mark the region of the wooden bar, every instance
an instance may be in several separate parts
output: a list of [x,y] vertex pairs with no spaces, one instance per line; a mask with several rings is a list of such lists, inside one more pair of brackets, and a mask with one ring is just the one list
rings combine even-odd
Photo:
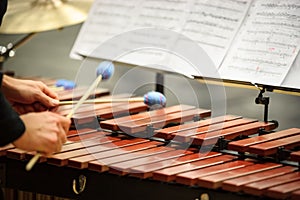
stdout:
[[109,134],[109,133],[101,131],[102,132],[98,131],[96,132],[86,133],[71,137],[70,137],[67,139],[70,143],[70,141],[75,142],[84,141],[82,140],[96,139],[101,137],[105,137],[104,136]]
[[101,122],[100,123],[101,128],[116,131],[120,130],[118,126],[120,124],[121,124],[134,121],[142,120],[146,119],[150,119],[155,116],[164,116],[167,114],[168,114],[185,111],[186,110],[190,110],[195,108],[194,106],[182,105],[175,105],[177,106],[173,106],[156,110],[153,110],[148,112],[136,114],[119,118],[115,119],[108,120]]
[[177,149],[159,154],[151,155],[146,157],[134,159],[134,160],[125,161],[120,163],[116,163],[109,166],[110,167],[109,172],[115,174],[120,175],[124,175],[131,172],[131,168],[142,165],[154,163],[163,161],[171,159],[176,159],[181,156],[189,154],[193,153],[192,152],[184,150],[175,150]]
[[146,131],[147,127],[150,125],[154,128],[162,128],[166,125],[170,123],[182,123],[187,121],[191,121],[195,116],[206,117],[210,116],[210,112],[209,110],[195,109],[193,110],[189,110],[176,113],[168,114],[164,116],[156,116],[151,118],[135,121],[128,122],[126,123],[122,123],[118,125],[121,130],[126,133],[131,134]]
[[73,123],[80,124],[91,123],[98,119],[96,118],[106,119],[110,119],[115,116],[122,115],[120,114],[125,114],[130,115],[128,114],[135,113],[145,111],[149,108],[148,107],[147,105],[141,102],[135,102],[137,103],[122,104],[118,106],[114,107],[110,107],[105,109],[100,109],[88,111],[87,112],[75,113],[72,118]]
[[6,157],[13,159],[19,160],[23,160],[25,159],[25,155],[27,152],[27,151],[16,148],[10,148],[12,149],[8,149],[6,152]]
[[0,158],[2,156],[6,156],[7,152],[7,150],[9,150],[15,148],[15,146],[13,144],[9,144],[0,148]]
[[191,141],[193,137],[197,137],[198,135],[211,133],[212,132],[219,131],[227,129],[234,127],[239,127],[239,126],[256,122],[258,121],[254,119],[245,119],[241,118],[243,119],[238,119],[225,122],[224,122],[220,124],[214,124],[210,126],[206,126],[195,129],[184,131],[178,133],[170,134],[174,137],[172,139],[176,141],[183,142],[189,142]]
[[70,130],[67,135],[67,142],[64,144],[63,149],[68,144],[75,143],[77,142],[90,140],[99,138],[104,137],[111,134],[112,133],[102,131],[98,131],[97,129],[84,128],[86,129],[72,130]]
[[89,133],[98,131],[96,129],[86,128],[78,130],[69,130],[67,134],[67,138],[69,139],[69,138],[78,136],[79,135]]
[[249,148],[249,146],[254,145],[265,142],[291,136],[295,135],[300,134],[300,129],[296,128],[292,128],[290,129],[284,130],[276,132],[263,135],[249,138],[241,140],[230,142],[228,145],[228,149],[231,150],[241,152],[247,152]]
[[[64,145],[63,145],[61,150],[60,153],[64,152],[71,151],[83,148],[97,145],[99,140],[101,140],[101,139],[109,136],[109,133],[102,131],[97,131],[95,132],[87,133],[80,136],[80,140],[74,141],[76,142],[67,143]],[[119,139],[121,139],[120,137]]]
[[95,153],[89,155],[81,156],[69,159],[68,162],[68,166],[71,167],[81,169],[87,168],[90,161],[98,160],[101,161],[101,159],[107,158],[120,155],[124,155],[125,154],[143,150],[151,148],[156,147],[159,145],[163,145],[161,144],[163,143],[154,141],[151,141],[147,142],[139,144],[134,144],[127,146],[120,147],[116,149],[112,149],[107,151]]
[[236,178],[228,180],[223,182],[222,187],[222,189],[232,192],[238,192],[242,191],[243,185],[245,185],[255,182],[268,179],[272,179],[272,178],[277,176],[282,175],[293,172],[297,170],[297,168],[289,166],[281,166],[283,167],[278,166],[277,168],[272,169],[256,173],[249,175]]
[[286,199],[291,196],[291,193],[295,191],[300,189],[300,180],[296,181],[284,184],[270,188],[266,191],[265,195],[272,198],[279,199]]
[[130,172],[132,172],[128,175],[132,176],[145,179],[146,178],[152,177],[153,173],[155,170],[159,170],[165,168],[169,168],[175,166],[187,164],[187,163],[202,160],[208,158],[216,157],[217,156],[222,154],[215,152],[210,152],[208,153],[197,153],[185,155],[178,157],[178,158],[154,163],[142,165],[135,167],[131,168]]
[[255,164],[238,169],[233,169],[229,171],[223,172],[216,174],[199,178],[198,181],[198,185],[202,187],[208,188],[215,189],[222,187],[222,182],[223,182],[230,179],[239,177],[263,171],[268,169],[272,169],[281,165],[273,163],[265,163],[263,164]]
[[190,123],[182,124],[179,125],[161,129],[155,131],[155,137],[162,138],[167,140],[171,140],[174,136],[173,134],[184,131],[187,131],[192,129],[196,129],[202,127],[209,126],[214,124],[223,123],[229,121],[238,119],[242,118],[241,116],[227,115],[226,116],[222,116],[208,119],[206,119]]
[[155,169],[154,170],[150,168],[151,170],[147,169],[147,168],[143,170],[143,174],[149,171],[153,171],[153,178],[154,180],[158,180],[166,182],[169,182],[175,180],[177,174],[186,172],[207,167],[224,163],[236,159],[236,157],[229,155],[219,155],[221,156],[209,157],[203,156],[199,157],[202,158],[195,161],[192,160],[187,162],[180,163],[180,165],[175,165],[174,167],[174,163],[166,168],[160,170],[154,171]]
[[66,159],[68,162],[70,158],[79,157],[77,156],[91,155],[95,153],[107,151],[114,149],[116,149],[127,146],[148,142],[148,140],[140,138],[128,139],[120,140],[120,138],[110,137],[106,137],[108,138],[101,138],[100,142],[97,143],[97,145],[91,146],[83,144],[84,148],[79,149],[65,152],[62,152],[54,155],[48,159],[48,163],[52,163],[58,165],[66,165],[61,163],[66,163]]
[[[85,148],[79,149],[71,151],[64,152],[55,154],[47,158],[47,163],[59,166],[64,166],[68,164],[68,159],[78,156],[85,155],[87,155],[91,153],[90,150],[100,151],[104,149],[106,150],[106,149],[110,147],[107,147],[103,144],[108,144],[119,141],[121,139],[119,138],[111,137],[107,136],[109,137],[100,138],[95,145],[96,146],[92,146]],[[111,145],[114,146],[114,144]],[[104,146],[99,146],[102,145]]]
[[254,122],[254,123],[247,124],[236,127],[234,127],[218,131],[211,132],[207,134],[203,134],[191,137],[192,143],[192,144],[199,145],[203,145],[201,144],[207,145],[211,145],[216,144],[216,143],[220,137],[224,137],[224,139],[231,140],[239,136],[247,136],[258,133],[260,129],[265,128],[263,129],[270,130],[276,128],[276,125],[273,123],[258,122]]
[[104,125],[109,124],[109,126],[116,127],[116,129],[106,128],[109,129],[114,130],[118,130],[117,126],[120,124],[129,122],[142,120],[146,119],[150,119],[153,117],[164,116],[168,114],[180,112],[193,109],[195,108],[194,106],[182,105],[175,105],[177,106],[166,107],[168,108],[163,108],[155,110],[147,111],[149,112],[140,113],[115,119],[104,121],[106,122],[101,123],[101,125],[106,126]]
[[161,146],[161,147],[152,148],[135,152],[132,152],[128,154],[124,155],[115,156],[107,158],[101,159],[101,161],[97,160],[92,161],[88,163],[88,169],[91,170],[101,172],[107,171],[109,170],[109,166],[115,163],[119,163],[124,162],[131,160],[148,157],[149,156],[156,155],[174,150],[173,148]]
[[122,156],[118,156],[107,158],[102,160],[103,162],[109,164],[109,165],[117,163],[127,162],[131,161],[142,158],[145,158],[149,156],[155,156],[159,154],[168,152],[173,151],[176,149],[171,147],[162,146],[162,147],[148,149],[146,150],[135,152],[130,153]]
[[200,177],[208,176],[210,175],[219,173],[231,170],[231,169],[235,169],[244,167],[248,165],[252,165],[253,164],[252,162],[237,160],[238,161],[234,161],[205,168],[191,171],[182,173],[176,175],[176,177],[175,181],[178,183],[180,183],[186,185],[196,185]]
[[286,138],[284,138],[259,144],[255,145],[249,147],[249,152],[259,155],[263,156],[267,156],[272,155],[277,153],[279,146],[280,148],[284,147],[286,149],[291,149],[300,145],[300,134],[298,135],[293,136]]
[[275,178],[260,181],[251,183],[244,186],[243,185],[243,190],[245,193],[257,196],[261,196],[265,193],[267,189],[275,186],[291,182],[298,181],[300,180],[300,172],[294,172],[283,175],[274,177]]
[[290,160],[298,162],[300,162],[300,151],[295,151],[297,152],[293,152],[289,155],[291,156],[290,159]]

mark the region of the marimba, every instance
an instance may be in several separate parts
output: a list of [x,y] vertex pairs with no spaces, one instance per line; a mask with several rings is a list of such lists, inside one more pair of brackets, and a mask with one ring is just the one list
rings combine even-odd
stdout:
[[[274,132],[278,124],[271,122],[267,123],[234,115],[221,116],[210,118],[210,110],[197,108],[189,105],[176,105],[156,110],[147,110],[147,106],[142,103],[107,103],[93,106],[82,106],[74,116],[71,122],[78,128],[69,131],[68,138],[69,142],[65,144],[60,152],[49,157],[41,157],[39,161],[30,172],[25,172],[25,165],[35,152],[27,152],[17,149],[10,145],[1,149],[3,172],[1,177],[2,183],[6,187],[75,199],[115,199],[119,198],[128,199],[207,199],[299,199],[300,191],[300,176],[299,172],[300,152],[300,129],[295,128]],[[56,112],[66,116],[71,106],[62,106]]]

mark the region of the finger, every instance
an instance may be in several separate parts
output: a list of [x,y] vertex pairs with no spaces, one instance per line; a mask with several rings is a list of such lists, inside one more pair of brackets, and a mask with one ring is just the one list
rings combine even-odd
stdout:
[[[61,145],[65,143],[67,140],[67,132],[69,131],[70,123],[70,119],[67,118],[62,116],[55,113],[49,112],[52,116],[56,118],[56,124],[58,131],[56,132],[57,134],[57,138],[61,143]],[[60,147],[61,149],[61,146]]]
[[15,111],[19,114],[25,114],[26,113],[22,106],[21,106],[18,104],[13,104],[12,106]]
[[62,126],[62,129],[63,127],[65,134],[66,132],[66,135],[69,130],[71,124],[71,120],[70,119],[60,115],[56,114],[56,115],[60,122]]
[[53,107],[49,108],[49,111],[54,112],[56,112],[58,110],[59,106],[55,106],[57,107]]
[[56,151],[56,152],[60,152],[63,144],[65,143],[66,139],[65,133],[63,127],[59,124],[61,123],[57,123],[58,130],[57,135]]
[[47,107],[50,108],[50,107],[54,107],[59,105],[58,95],[46,85],[44,83],[40,82],[38,82],[39,92],[36,98],[37,98],[38,102],[39,101]]
[[63,143],[62,142],[61,140],[58,140],[54,154],[55,153],[60,152],[62,148]]
[[55,128],[57,129],[53,132],[50,132],[48,133],[52,135],[47,137],[51,138],[51,143],[49,140],[47,143],[44,147],[44,148],[43,152],[48,155],[51,155],[55,153],[60,151],[61,149],[62,144],[59,138],[58,137],[58,132],[60,131],[58,127]]
[[49,96],[44,93],[41,92],[37,97],[37,100],[46,107],[48,108],[55,107],[59,106],[59,100],[53,98]]
[[49,156],[53,154],[54,152],[50,150],[52,148],[48,147],[48,145],[43,145],[39,147],[36,149],[36,152],[40,153],[42,156]]
[[60,141],[61,141],[62,145],[63,144],[67,141],[67,136],[65,130],[61,125],[60,123],[59,127],[60,125],[60,132],[58,136]]
[[31,105],[24,105],[26,104],[22,105],[25,112],[25,113],[34,112],[35,110],[33,106]]
[[54,99],[58,100],[58,94],[49,88],[47,85],[43,84],[41,86],[41,91],[45,94],[53,99]]
[[65,117],[53,112],[46,112],[52,117],[56,118],[57,125],[58,124],[59,124],[63,131],[61,131],[64,135],[65,138],[68,132],[70,127],[71,121],[70,119]]
[[42,104],[38,102],[36,102],[32,105],[34,109],[34,111],[40,112],[43,111],[45,111],[49,108],[46,107]]

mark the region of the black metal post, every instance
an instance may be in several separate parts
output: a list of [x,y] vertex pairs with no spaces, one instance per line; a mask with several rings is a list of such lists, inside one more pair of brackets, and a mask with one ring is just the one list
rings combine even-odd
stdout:
[[155,89],[156,91],[161,93],[164,94],[164,75],[161,73],[156,73],[156,89]]

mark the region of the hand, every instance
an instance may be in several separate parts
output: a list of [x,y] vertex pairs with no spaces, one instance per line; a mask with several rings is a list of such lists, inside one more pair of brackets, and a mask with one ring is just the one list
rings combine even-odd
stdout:
[[23,121],[25,125],[25,131],[23,135],[12,143],[17,147],[24,150],[29,151],[37,151],[46,155],[50,155],[61,150],[62,145],[66,142],[66,135],[69,129],[70,125],[70,119],[64,117],[52,112],[41,112],[37,113],[30,113],[20,116]]
[[29,111],[44,111],[49,108],[58,106],[58,102],[59,103],[57,94],[54,92],[43,83],[39,81],[26,80],[16,79],[5,75],[3,78],[2,90],[6,97],[12,104],[15,109],[21,114],[25,113]]

